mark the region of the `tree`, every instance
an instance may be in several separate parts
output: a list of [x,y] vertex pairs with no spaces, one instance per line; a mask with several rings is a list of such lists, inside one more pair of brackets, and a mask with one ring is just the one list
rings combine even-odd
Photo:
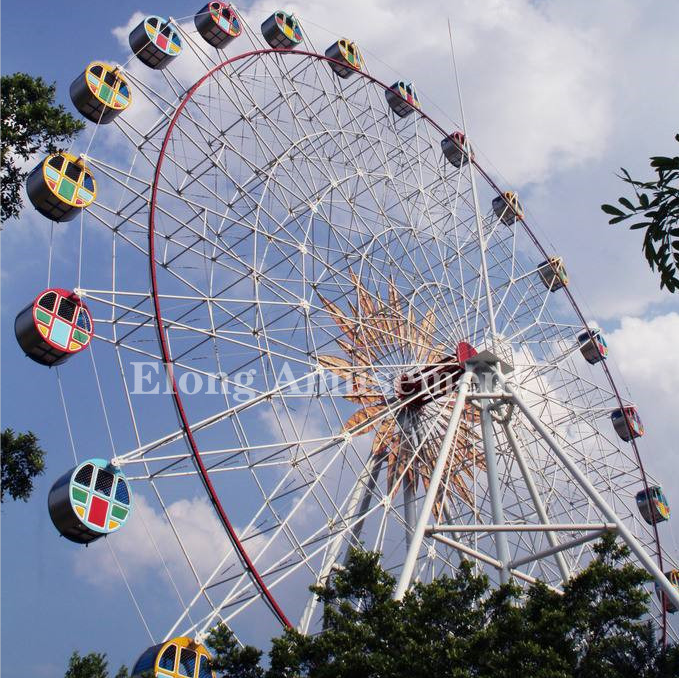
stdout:
[[273,641],[268,669],[261,668],[259,650],[238,645],[226,627],[219,627],[210,638],[218,676],[227,678],[498,678],[669,678],[679,675],[679,649],[674,645],[664,650],[650,622],[644,621],[650,597],[643,586],[650,580],[645,572],[625,560],[630,553],[609,534],[596,547],[596,557],[586,569],[565,585],[561,595],[540,582],[523,591],[513,583],[491,591],[487,577],[475,574],[470,563],[463,561],[455,577],[442,577],[428,584],[416,584],[400,602],[392,599],[396,580],[380,567],[378,554],[352,551],[346,568],[335,573],[325,586],[312,587],[323,606],[323,632],[308,636],[291,629]]
[[55,84],[49,85],[41,78],[22,73],[14,74],[0,77],[1,119],[0,133],[2,141],[0,157],[0,175],[1,197],[0,222],[19,215],[23,204],[20,191],[28,172],[18,167],[19,160],[27,161],[36,153],[53,153],[63,149],[85,125],[68,113],[62,105],[54,105],[56,89]]
[[[81,657],[77,651],[74,651],[69,660],[69,665],[64,678],[109,678],[108,668],[108,664],[105,653],[95,653],[93,652]],[[129,674],[126,667],[122,666],[114,678],[128,678]]]
[[[643,249],[646,258],[652,270],[658,269],[661,280],[660,286],[673,293],[679,288],[679,156],[671,157],[655,156],[650,158],[650,165],[655,171],[657,180],[645,182],[633,180],[627,170],[621,168],[623,181],[632,186],[636,199],[635,203],[624,197],[620,197],[618,201],[625,209],[609,204],[602,205],[602,210],[613,217],[608,222],[613,225],[633,217],[640,220],[631,225],[630,229],[645,229]],[[679,142],[679,134],[674,138]]]
[[33,479],[37,476],[42,475],[45,469],[44,452],[38,444],[38,438],[31,432],[16,434],[10,427],[1,432],[1,478],[0,501],[4,501],[6,492],[14,500],[20,499],[26,502],[33,491]]

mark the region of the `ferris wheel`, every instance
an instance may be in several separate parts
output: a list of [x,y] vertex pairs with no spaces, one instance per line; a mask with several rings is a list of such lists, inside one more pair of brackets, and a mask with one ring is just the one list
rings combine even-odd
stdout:
[[[586,322],[568,288],[566,266],[557,253],[545,251],[529,228],[516,192],[501,191],[479,164],[464,130],[444,130],[424,112],[414,84],[403,78],[389,87],[373,76],[357,44],[340,37],[319,54],[296,16],[277,10],[256,29],[229,3],[210,2],[188,21],[149,15],[130,33],[131,58],[124,66],[92,61],[70,86],[74,106],[95,125],[86,154],[59,153],[46,157],[28,178],[27,192],[36,209],[79,242],[77,263],[16,316],[17,339],[24,352],[68,381],[70,369],[92,372],[92,399],[100,399],[112,444],[95,452],[76,450],[79,462],[56,482],[50,494],[50,515],[61,535],[82,545],[106,538],[112,549],[136,521],[156,510],[166,529],[146,532],[157,557],[158,580],[166,587],[165,624],[132,671],[193,678],[209,676],[204,638],[213,626],[224,621],[245,641],[253,628],[270,637],[282,625],[317,631],[321,615],[307,586],[325,581],[353,547],[379,550],[401,597],[412,583],[454,573],[464,557],[497,582],[544,583],[557,590],[590,561],[595,538],[615,531],[656,581],[654,617],[672,634],[666,614],[679,608],[678,573],[661,547],[660,535],[670,510],[661,488],[644,471],[637,443],[644,429],[634,404],[622,399],[605,361],[609,351],[601,330]],[[196,546],[197,523],[179,519],[174,505],[210,507],[211,541]],[[147,592],[128,582],[143,620]]]

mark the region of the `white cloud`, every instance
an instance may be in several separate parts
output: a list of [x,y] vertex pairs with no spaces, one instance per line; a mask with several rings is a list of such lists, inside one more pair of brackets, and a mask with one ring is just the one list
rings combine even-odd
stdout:
[[[194,583],[183,554],[168,521],[160,510],[154,509],[143,495],[136,494],[133,514],[120,532],[110,537],[117,556],[127,574],[133,582],[142,582],[150,575],[164,576],[158,550],[181,589]],[[211,505],[205,497],[182,499],[169,504],[168,511],[185,548],[201,577],[207,576],[227,553],[228,541]],[[90,546],[86,564],[79,558],[76,562],[76,570],[93,583],[103,583],[111,578],[116,582],[118,575],[117,565],[110,557],[106,544],[101,540]]]
[[620,328],[609,335],[608,339],[611,350],[624,377],[633,387],[659,394],[655,406],[661,406],[663,402],[676,411],[679,388],[679,313],[672,312],[647,320],[640,318],[626,317],[622,319]]

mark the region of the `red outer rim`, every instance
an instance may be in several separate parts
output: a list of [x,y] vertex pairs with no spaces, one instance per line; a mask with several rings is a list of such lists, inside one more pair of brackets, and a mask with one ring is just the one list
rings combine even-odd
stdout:
[[[240,540],[220,500],[210,479],[191,429],[170,365],[172,361],[164,331],[157,280],[155,256],[155,223],[156,201],[162,165],[172,131],[184,108],[195,93],[206,80],[226,66],[249,57],[270,54],[295,54],[347,67],[344,63],[316,53],[292,48],[252,50],[228,59],[209,70],[188,89],[168,125],[157,160],[152,187],[149,217],[149,263],[155,318],[162,356],[172,387],[172,394],[180,422],[184,430],[202,481],[220,520],[250,577],[282,624],[290,629],[292,625],[267,587]],[[531,241],[547,260],[549,255],[539,242],[523,217],[518,217]],[[649,487],[641,457],[634,437],[631,442],[646,491]],[[604,359],[601,364],[620,407],[624,406],[619,392]],[[587,323],[569,288],[565,285],[563,289],[582,324],[586,329]],[[500,196],[504,193],[472,156],[472,163],[488,183]],[[419,108],[412,106],[415,111],[446,137],[451,135]],[[656,545],[656,553],[659,566],[663,571],[663,562],[657,523],[653,527]],[[366,72],[355,69],[356,73],[386,90],[392,89]],[[663,641],[666,636],[666,615],[664,593],[661,607],[663,611]]]

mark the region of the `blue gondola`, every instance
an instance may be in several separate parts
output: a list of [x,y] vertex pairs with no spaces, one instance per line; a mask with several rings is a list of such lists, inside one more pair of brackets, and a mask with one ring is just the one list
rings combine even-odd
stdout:
[[596,327],[592,327],[579,334],[577,338],[581,353],[588,363],[595,364],[605,359],[608,354],[608,348],[607,343],[600,329]]

